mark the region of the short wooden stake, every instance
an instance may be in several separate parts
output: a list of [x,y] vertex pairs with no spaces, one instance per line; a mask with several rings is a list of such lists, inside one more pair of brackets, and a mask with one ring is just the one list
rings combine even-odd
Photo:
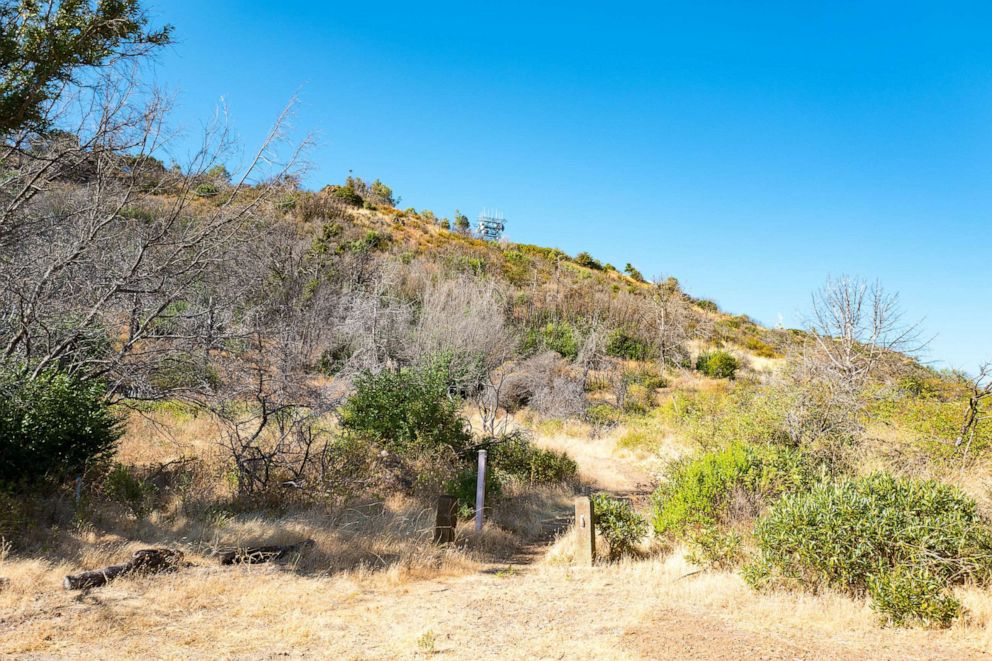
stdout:
[[475,531],[480,532],[483,526],[485,498],[487,450],[480,450],[478,456],[478,469],[477,480],[476,503],[476,510]]
[[457,515],[458,507],[456,498],[448,495],[442,495],[438,497],[436,522],[434,534],[434,544],[448,544],[453,542],[455,538],[455,531],[457,523]]
[[575,533],[576,543],[574,560],[576,565],[591,566],[595,563],[595,514],[591,499],[587,496],[577,496],[575,500]]

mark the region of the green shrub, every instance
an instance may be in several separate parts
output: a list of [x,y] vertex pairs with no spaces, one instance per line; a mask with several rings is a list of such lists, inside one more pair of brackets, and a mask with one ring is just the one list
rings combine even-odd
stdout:
[[589,407],[586,411],[586,418],[591,424],[598,425],[609,426],[617,424],[620,420],[622,416],[622,412],[614,406],[605,403],[601,403]]
[[65,479],[82,473],[88,468],[106,460],[112,455],[123,432],[122,420],[110,410],[106,398],[106,387],[100,382],[83,382],[73,376],[50,370],[31,380],[22,373],[4,369],[0,374],[0,487],[14,488],[35,486],[45,482],[57,483]]
[[104,491],[111,500],[125,504],[135,517],[140,517],[151,511],[153,506],[153,499],[157,492],[155,485],[137,476],[131,468],[120,464],[115,464],[104,480]]
[[959,606],[946,593],[948,586],[970,580],[987,583],[992,572],[992,530],[977,509],[975,502],[950,486],[933,481],[896,478],[878,472],[870,476],[821,485],[808,492],[784,496],[756,525],[755,532],[764,570],[751,577],[763,582],[770,578],[808,586],[827,585],[855,595],[871,594],[875,609],[899,625],[914,619],[933,624],[945,624],[959,612]]
[[550,322],[539,329],[531,329],[525,336],[522,349],[526,353],[534,353],[543,348],[556,352],[564,358],[573,359],[577,357],[579,349],[579,338],[576,330],[570,323],[563,322]]
[[677,538],[690,539],[701,530],[726,523],[732,501],[735,496],[744,498],[753,505],[751,515],[766,501],[787,492],[801,489],[814,479],[814,473],[801,455],[794,451],[773,446],[754,446],[741,443],[733,443],[726,447],[674,463],[667,473],[667,481],[660,486],[653,495],[653,525],[657,535],[672,534]]
[[633,360],[645,360],[649,357],[650,349],[646,343],[621,329],[616,329],[608,336],[606,347],[606,353],[611,356],[624,359]]
[[868,591],[872,601],[871,606],[886,622],[896,626],[908,626],[918,622],[925,626],[946,627],[962,613],[962,605],[947,589],[947,581],[935,575],[923,567],[898,566],[890,571],[870,576],[868,580]]
[[[456,498],[459,510],[459,517],[466,518],[474,516],[476,501],[476,492],[478,480],[478,471],[477,466],[467,466],[453,478],[444,484],[445,493]],[[486,503],[489,504],[496,501],[501,497],[503,486],[503,476],[497,471],[487,469],[486,478]]]
[[359,435],[399,454],[420,450],[448,446],[457,452],[466,448],[472,439],[460,410],[460,401],[449,392],[449,375],[447,367],[440,362],[424,367],[362,374],[355,380],[355,390],[340,410],[341,427],[347,432]]
[[492,447],[489,456],[494,470],[502,472],[512,477],[534,483],[560,483],[574,479],[577,473],[577,463],[565,453],[536,447],[521,434],[511,433],[498,440]]
[[355,190],[352,186],[345,185],[335,188],[331,194],[339,200],[351,206],[361,207],[364,201],[360,195]]
[[739,366],[737,359],[732,355],[725,351],[719,350],[704,352],[698,356],[695,369],[712,378],[722,378],[733,379]]
[[641,272],[637,269],[630,263],[627,263],[625,267],[624,272],[635,281],[642,283],[646,282]]
[[574,259],[575,264],[594,270],[603,270],[602,263],[595,259],[587,252],[579,252]]
[[629,500],[614,497],[609,494],[600,492],[593,495],[592,500],[596,529],[606,540],[609,545],[609,556],[611,560],[616,560],[633,553],[634,548],[643,538],[647,532],[647,523],[634,509]]

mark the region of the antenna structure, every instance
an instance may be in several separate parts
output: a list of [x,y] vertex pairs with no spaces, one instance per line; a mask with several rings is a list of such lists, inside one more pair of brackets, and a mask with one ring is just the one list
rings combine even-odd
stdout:
[[501,237],[505,229],[505,219],[499,211],[495,211],[483,210],[478,219],[477,231],[483,239],[494,241],[498,241]]

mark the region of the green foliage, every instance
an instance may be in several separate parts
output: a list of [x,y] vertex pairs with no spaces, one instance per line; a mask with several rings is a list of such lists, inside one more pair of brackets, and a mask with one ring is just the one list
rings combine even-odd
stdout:
[[[444,483],[444,490],[446,494],[455,497],[458,503],[459,514],[460,518],[469,518],[475,514],[476,492],[478,480],[478,473],[477,466],[473,465],[464,468],[453,478]],[[501,497],[504,484],[504,475],[495,470],[487,470],[486,479],[486,503],[493,503]]]
[[375,374],[367,372],[356,378],[354,392],[340,409],[341,426],[346,432],[358,435],[398,454],[447,446],[456,451],[461,451],[469,445],[471,437],[460,411],[460,401],[449,392],[449,375],[447,367],[440,362],[431,365],[394,371],[386,370]]
[[392,189],[377,178],[369,187],[369,189],[373,202],[393,208],[399,201],[395,198]]
[[630,277],[636,281],[641,283],[646,282],[641,272],[637,269],[630,263],[627,263],[623,271]]
[[219,387],[221,381],[216,369],[190,353],[163,357],[150,375],[149,382],[161,393],[180,390],[196,391],[201,390],[214,390]]
[[696,299],[694,302],[697,307],[705,311],[714,312],[719,312],[719,307],[716,302],[708,299]]
[[103,488],[109,498],[127,506],[133,516],[140,517],[150,512],[153,506],[153,499],[157,493],[157,489],[154,484],[137,476],[131,467],[116,463],[104,479]]
[[612,405],[604,403],[600,403],[589,407],[586,411],[586,418],[590,423],[595,425],[610,426],[617,424],[620,420],[622,416],[622,412]]
[[3,64],[3,75],[0,81],[0,133],[5,136],[23,129],[42,131],[48,128],[47,106],[67,85],[79,81],[80,70],[108,65],[112,60],[139,55],[151,48],[169,43],[171,39],[171,27],[149,31],[147,18],[138,0],[120,0],[92,3],[87,0],[49,0],[17,2],[4,2],[0,8],[0,60]]
[[606,353],[611,356],[631,360],[647,360],[650,354],[650,348],[648,344],[632,335],[623,329],[616,329],[610,333],[607,340],[606,349]]
[[494,470],[515,478],[533,483],[546,484],[567,482],[575,478],[578,464],[565,453],[536,447],[521,433],[512,433],[504,436],[494,443],[489,455]]
[[610,560],[616,560],[632,554],[637,543],[641,541],[647,532],[647,522],[634,509],[629,500],[614,497],[609,494],[600,492],[595,494],[591,498],[594,512],[596,529],[606,540],[609,545]]
[[111,412],[107,402],[105,385],[98,382],[84,382],[64,373],[48,371],[33,379],[12,370],[0,371],[0,458],[0,487],[31,487],[46,482],[56,483],[81,473],[111,456],[123,431],[121,419]]
[[363,205],[363,199],[355,190],[352,186],[346,185],[337,187],[331,192],[332,196],[351,206],[360,207]]
[[788,492],[800,490],[812,481],[814,474],[802,455],[794,451],[773,446],[755,446],[737,442],[718,450],[709,451],[695,457],[674,463],[667,471],[667,480],[653,494],[653,526],[658,535],[671,534],[680,539],[693,538],[693,533],[715,526],[727,523],[732,497],[741,497],[752,505],[752,516],[764,502]]
[[563,321],[548,323],[540,329],[530,329],[525,336],[522,349],[524,353],[533,353],[543,348],[556,352],[563,357],[574,360],[578,356],[579,346],[579,338],[577,330],[569,323]]
[[733,379],[739,366],[737,359],[732,355],[725,351],[719,350],[712,351],[701,353],[697,359],[696,365],[696,369],[707,376],[714,378],[722,378]]
[[603,270],[603,266],[601,262],[595,259],[587,252],[580,252],[573,260],[576,265],[595,270]]
[[471,227],[470,222],[468,217],[456,209],[454,215],[454,228],[459,232],[464,233],[468,233]]
[[945,624],[959,612],[959,605],[945,593],[948,586],[970,580],[986,583],[992,575],[992,531],[972,500],[952,487],[933,481],[896,478],[881,472],[869,476],[820,485],[806,493],[786,495],[760,520],[754,530],[764,571],[755,573],[767,582],[767,576],[808,586],[827,585],[856,595],[871,594],[875,608],[896,623],[905,623],[914,618],[928,623]]
[[868,591],[872,601],[871,606],[886,622],[895,626],[907,626],[917,623],[933,627],[947,627],[962,614],[962,604],[947,589],[947,582],[924,567],[911,567],[900,565],[887,572],[870,576],[868,580]]
[[347,250],[354,253],[367,253],[382,250],[389,245],[391,238],[389,234],[372,230],[368,230],[361,238],[350,242],[347,246]]

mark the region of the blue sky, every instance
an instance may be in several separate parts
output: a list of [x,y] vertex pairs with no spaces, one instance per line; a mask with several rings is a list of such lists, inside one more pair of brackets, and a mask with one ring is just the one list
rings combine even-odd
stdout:
[[992,356],[992,270],[988,262],[992,201],[992,3],[835,2],[525,3],[373,3],[152,0],[151,15],[176,27],[177,44],[158,57],[157,80],[178,95],[174,121],[194,135],[224,97],[243,145],[257,144],[290,96],[300,95],[292,129],[296,138],[315,133],[306,187],[341,182],[348,172],[389,183],[407,205],[450,217],[456,207],[474,218],[483,207],[500,209],[508,219],[509,239],[558,247],[573,254],[583,249],[622,268],[628,260],[647,275],[675,275],[691,294],[712,298],[728,311],[748,314],[769,325],[799,326],[811,292],[830,275],[848,274],[880,279],[887,289],[900,292],[906,314],[936,336],[927,358],[968,370]]

